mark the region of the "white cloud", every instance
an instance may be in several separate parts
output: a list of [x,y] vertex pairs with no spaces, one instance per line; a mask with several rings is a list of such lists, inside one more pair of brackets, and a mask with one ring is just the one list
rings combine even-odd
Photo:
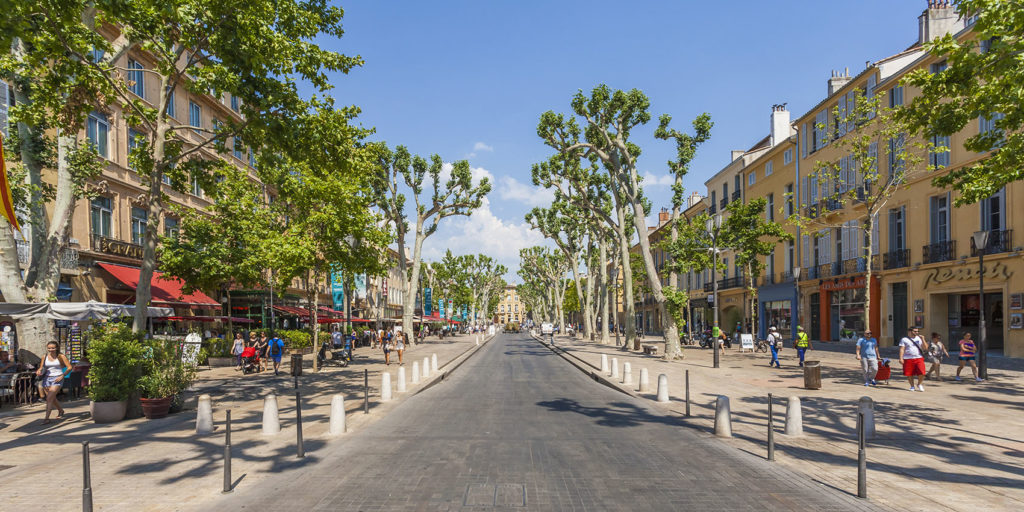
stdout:
[[476,142],[473,147],[473,151],[480,151],[493,152],[493,147],[483,142]]
[[423,251],[424,260],[439,261],[449,248],[454,255],[475,254],[484,254],[494,258],[509,269],[508,279],[513,277],[519,265],[519,249],[544,243],[544,237],[524,222],[519,223],[498,218],[491,210],[489,199],[485,197],[481,206],[468,217],[450,217],[441,222],[438,232],[425,241]]
[[500,178],[500,183],[496,185],[496,190],[500,198],[504,200],[521,202],[529,206],[546,206],[551,204],[554,200],[554,191],[550,189],[543,189],[539,187],[520,182],[514,178],[508,176],[504,176]]
[[659,176],[647,170],[643,175],[643,185],[662,186],[671,186],[674,182],[674,177],[670,174],[666,174],[662,176]]
[[[478,185],[482,178],[487,178],[493,186],[495,179],[494,175],[487,169],[480,167],[470,167],[472,182],[474,186]],[[443,187],[451,177],[451,172],[453,168],[453,164],[449,162],[444,162],[439,177],[440,182]],[[429,175],[424,178],[424,186],[426,190],[432,190],[433,185]]]

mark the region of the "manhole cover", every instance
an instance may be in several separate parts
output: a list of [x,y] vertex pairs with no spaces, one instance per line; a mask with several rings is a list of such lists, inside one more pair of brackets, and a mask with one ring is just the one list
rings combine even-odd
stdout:
[[499,484],[495,485],[485,484],[468,484],[464,498],[464,506],[473,507],[526,507],[526,502],[525,486],[521,484]]

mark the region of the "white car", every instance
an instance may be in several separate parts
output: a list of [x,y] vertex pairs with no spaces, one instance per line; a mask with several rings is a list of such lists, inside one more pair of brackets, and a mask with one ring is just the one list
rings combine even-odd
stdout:
[[545,335],[549,335],[554,333],[554,324],[552,323],[542,323],[541,326],[541,333]]

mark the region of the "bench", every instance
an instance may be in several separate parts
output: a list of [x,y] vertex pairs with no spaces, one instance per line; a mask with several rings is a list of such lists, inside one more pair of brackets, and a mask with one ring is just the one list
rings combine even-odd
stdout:
[[646,345],[642,345],[642,349],[645,354],[655,356],[657,355],[658,347],[655,345],[650,345],[644,344]]

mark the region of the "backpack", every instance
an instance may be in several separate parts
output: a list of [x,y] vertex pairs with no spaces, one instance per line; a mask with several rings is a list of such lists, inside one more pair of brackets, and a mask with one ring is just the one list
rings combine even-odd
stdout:
[[270,352],[272,356],[281,356],[281,350],[283,347],[283,342],[280,338],[275,338],[270,341]]

